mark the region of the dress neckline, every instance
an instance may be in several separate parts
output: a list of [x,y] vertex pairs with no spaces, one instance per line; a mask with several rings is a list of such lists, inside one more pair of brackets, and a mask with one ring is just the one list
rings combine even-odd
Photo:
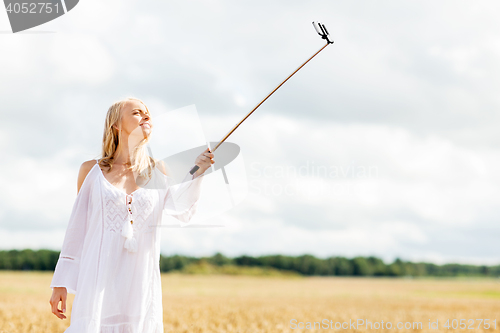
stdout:
[[113,189],[121,193],[126,195],[127,196],[131,196],[135,193],[144,188],[140,187],[139,189],[135,190],[129,194],[128,194],[124,191],[120,189],[119,189],[114,185],[109,182],[104,175],[98,163],[97,163],[93,166],[95,167],[96,165],[98,169],[100,174],[106,183],[110,185]]

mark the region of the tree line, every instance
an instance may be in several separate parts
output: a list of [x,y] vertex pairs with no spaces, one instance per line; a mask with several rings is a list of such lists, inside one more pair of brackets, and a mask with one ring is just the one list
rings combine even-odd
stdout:
[[[204,263],[216,266],[230,265],[234,266],[272,268],[285,271],[292,271],[307,276],[408,276],[423,277],[427,276],[442,277],[456,277],[460,276],[479,277],[500,277],[500,265],[494,266],[458,264],[447,264],[439,265],[431,263],[403,261],[397,257],[392,263],[386,263],[382,260],[374,256],[366,257],[359,256],[352,258],[338,257],[331,257],[323,259],[307,254],[299,256],[273,255],[254,257],[245,255],[231,258],[218,253],[209,257],[194,257],[178,255],[166,256],[160,255],[160,272],[180,271],[189,265]],[[6,250],[0,251],[0,270],[25,270],[54,271],[59,255],[59,251],[45,249],[37,250],[26,249],[22,250]]]

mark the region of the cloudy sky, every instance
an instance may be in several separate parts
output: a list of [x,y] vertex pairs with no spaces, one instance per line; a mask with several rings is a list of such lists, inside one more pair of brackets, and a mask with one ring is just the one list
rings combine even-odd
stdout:
[[397,257],[414,261],[500,264],[500,208],[500,137],[497,130],[500,124],[500,25],[497,15],[500,6],[497,2],[443,1],[179,1],[82,0],[71,12],[57,19],[24,32],[12,34],[6,12],[0,12],[0,92],[1,99],[0,146],[0,248],[60,249],[76,192],[76,179],[81,162],[99,156],[105,113],[113,102],[128,95],[142,99],[155,116],[188,106],[196,107],[206,141],[218,141],[281,81],[324,44],[310,24],[314,19],[325,23],[335,41],[310,62],[241,125],[228,141],[240,145],[249,191],[242,203],[207,222],[224,224],[221,228],[162,228],[162,254],[210,255],[218,251],[227,255],[312,254],[319,257],[373,255],[390,261]]

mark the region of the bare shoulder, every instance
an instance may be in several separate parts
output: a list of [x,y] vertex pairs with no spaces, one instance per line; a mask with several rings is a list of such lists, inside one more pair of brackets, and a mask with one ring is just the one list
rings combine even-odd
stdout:
[[156,164],[157,165],[159,170],[165,175],[167,175],[167,173],[164,161],[160,160],[155,160]]
[[157,160],[155,159],[156,164],[158,168],[163,174],[167,176],[171,176],[171,174],[168,168],[168,167],[163,160]]
[[81,164],[78,176],[77,187],[77,192],[79,192],[82,185],[86,177],[90,171],[97,162],[96,160],[90,160],[86,161]]

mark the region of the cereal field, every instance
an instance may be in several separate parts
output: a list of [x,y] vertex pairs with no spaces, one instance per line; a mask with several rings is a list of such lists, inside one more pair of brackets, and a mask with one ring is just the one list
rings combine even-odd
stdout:
[[[201,333],[246,332],[402,332],[500,332],[500,279],[392,279],[388,278],[292,277],[259,277],[239,276],[162,274],[165,332],[197,332]],[[71,305],[75,295],[69,294],[67,312],[68,319],[60,320],[51,313],[49,302],[51,291],[49,287],[52,276],[51,272],[18,272],[0,271],[0,333],[62,333],[69,325]],[[437,329],[429,329],[429,320],[437,325]],[[488,319],[489,329],[484,328],[486,322],[481,320]],[[449,328],[444,326],[449,318]]]

